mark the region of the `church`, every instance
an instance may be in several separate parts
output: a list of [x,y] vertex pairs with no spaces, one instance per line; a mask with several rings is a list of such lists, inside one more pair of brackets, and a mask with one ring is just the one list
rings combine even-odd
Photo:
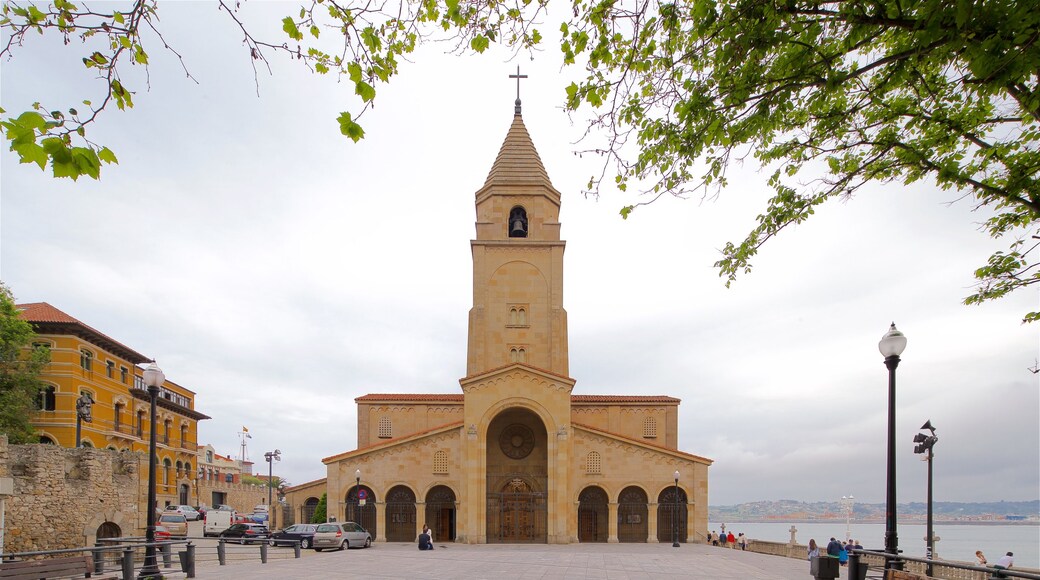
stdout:
[[425,523],[432,529],[435,542],[488,543],[663,542],[703,541],[707,527],[708,468],[713,461],[678,450],[678,399],[669,396],[576,394],[568,363],[568,325],[563,292],[564,249],[559,218],[561,195],[553,186],[523,122],[519,97],[509,130],[484,185],[475,193],[476,235],[471,242],[473,303],[469,313],[467,365],[459,394],[368,394],[357,398],[357,449],[325,458],[328,478],[291,488],[287,496],[297,521],[308,521],[321,494],[327,491],[327,518],[357,522],[368,529],[377,542],[413,542]]

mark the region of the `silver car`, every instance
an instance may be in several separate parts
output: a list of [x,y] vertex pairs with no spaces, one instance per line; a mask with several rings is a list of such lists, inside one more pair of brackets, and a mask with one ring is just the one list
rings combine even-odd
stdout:
[[315,551],[320,551],[326,548],[340,549],[355,547],[370,547],[372,540],[371,535],[362,527],[358,524],[353,522],[337,522],[318,525],[312,540],[312,546]]

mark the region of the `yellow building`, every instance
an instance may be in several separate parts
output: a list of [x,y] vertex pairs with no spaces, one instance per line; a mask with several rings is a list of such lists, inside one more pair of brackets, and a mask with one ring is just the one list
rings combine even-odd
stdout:
[[[476,193],[476,239],[471,241],[473,302],[469,315],[467,376],[460,380],[461,394],[370,394],[358,398],[358,449],[323,459],[327,467],[328,517],[362,522],[378,541],[413,541],[424,524],[431,526],[436,542],[504,543],[643,542],[702,541],[707,527],[708,459],[678,450],[678,398],[655,395],[623,396],[573,394],[576,379],[569,377],[567,314],[563,307],[564,241],[560,240],[560,193],[553,187],[523,122],[518,99],[512,124],[484,185]],[[321,494],[314,483],[289,490],[297,517],[303,517]]]
[[[91,421],[80,421],[82,446],[149,453],[149,395],[143,383],[143,369],[138,366],[152,360],[47,303],[18,304],[21,318],[31,323],[36,334],[34,343],[48,346],[52,358],[39,377],[43,385],[32,421],[40,436],[40,442],[76,447],[77,402],[85,393],[94,402],[90,406]],[[157,500],[159,505],[194,503],[196,471],[197,421],[210,418],[194,410],[195,393],[167,379],[160,389],[157,407]]]

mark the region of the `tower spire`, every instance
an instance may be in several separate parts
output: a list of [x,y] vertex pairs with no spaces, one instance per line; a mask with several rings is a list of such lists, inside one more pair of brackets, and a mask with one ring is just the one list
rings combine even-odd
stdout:
[[528,78],[528,75],[524,75],[520,74],[520,68],[518,64],[517,69],[517,73],[514,75],[509,75],[509,78],[513,78],[517,79],[517,93],[515,102],[514,115],[521,115],[520,84],[520,79],[524,78]]

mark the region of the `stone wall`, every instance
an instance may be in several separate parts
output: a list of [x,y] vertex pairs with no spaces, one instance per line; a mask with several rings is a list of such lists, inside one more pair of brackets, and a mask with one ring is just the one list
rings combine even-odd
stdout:
[[143,535],[145,515],[138,508],[147,502],[138,474],[147,473],[147,460],[143,454],[92,448],[69,449],[51,445],[8,445],[6,436],[0,436],[0,477],[13,477],[13,495],[6,498],[4,546],[1,551],[10,552],[72,548],[93,545],[103,524],[109,536]]

